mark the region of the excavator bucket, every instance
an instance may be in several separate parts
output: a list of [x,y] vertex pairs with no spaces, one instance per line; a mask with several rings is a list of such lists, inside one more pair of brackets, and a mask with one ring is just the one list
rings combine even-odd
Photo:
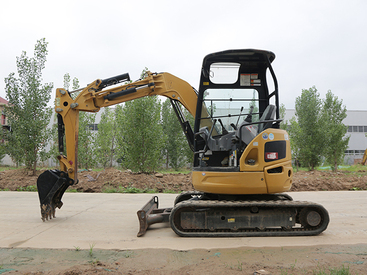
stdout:
[[56,207],[60,209],[63,204],[61,199],[65,191],[68,187],[74,183],[72,179],[68,177],[67,173],[62,171],[56,170],[47,170],[40,175],[37,180],[37,186],[40,203],[41,211],[41,219],[44,221],[49,219],[55,218],[55,211]]

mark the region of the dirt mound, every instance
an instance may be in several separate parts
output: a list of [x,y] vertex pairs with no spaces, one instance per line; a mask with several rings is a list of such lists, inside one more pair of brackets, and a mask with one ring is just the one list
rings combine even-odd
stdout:
[[352,190],[367,190],[367,171],[361,170],[357,172],[341,171],[335,173],[330,171],[300,171],[295,173],[293,179],[293,185],[290,191],[329,191]]
[[153,174],[135,173],[127,171],[122,171],[114,168],[110,168],[100,172],[90,171],[92,172],[84,171],[78,174],[79,181],[78,185],[75,186],[78,191],[87,192],[112,192],[114,191],[139,192],[143,191],[148,192],[178,192],[193,190],[193,186],[191,182],[191,174],[165,174],[157,173]]
[[[82,171],[78,173],[79,183],[69,188],[75,189],[79,192],[128,192],[132,193],[137,192],[171,192],[178,193],[194,189],[191,180],[191,173],[187,174],[160,174],[162,173],[150,174],[134,173],[127,171],[122,171],[115,168],[110,168],[99,172],[95,171]],[[352,172],[346,171],[334,173],[329,171],[301,171],[294,173],[292,191],[327,191],[350,190],[367,190],[367,171],[361,170],[357,172]],[[25,169],[18,169],[14,170],[7,170],[0,173],[0,190],[8,190],[13,191],[17,190],[24,191],[34,191],[36,184],[38,175],[44,171],[38,171],[36,176],[31,176]]]
[[[191,173],[187,174],[165,174],[157,173],[153,174],[135,173],[127,171],[122,171],[114,168],[110,168],[99,172],[95,171],[80,171],[78,174],[79,183],[69,188],[71,189],[75,189],[79,192],[128,192],[132,193],[137,192],[173,192],[178,193],[185,191],[193,190],[193,186],[191,182]],[[37,171],[37,175],[33,176],[29,174],[29,172],[23,169],[17,169],[15,170],[7,170],[0,173],[0,190],[18,191],[32,191],[37,183],[37,177],[45,170]]]

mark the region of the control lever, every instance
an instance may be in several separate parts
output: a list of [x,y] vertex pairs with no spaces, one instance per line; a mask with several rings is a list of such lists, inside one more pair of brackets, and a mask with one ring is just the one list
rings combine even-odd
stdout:
[[228,134],[228,132],[223,125],[222,121],[220,120],[222,119],[218,119],[219,122],[222,128],[222,134],[224,135]]
[[235,126],[237,127],[233,127],[231,123],[231,125],[236,131],[237,129],[237,128],[241,115],[244,108],[243,105],[240,110],[240,114],[239,114],[237,122]]
[[254,107],[252,104],[250,107],[250,111],[245,120],[247,122],[251,123],[252,121],[252,115]]

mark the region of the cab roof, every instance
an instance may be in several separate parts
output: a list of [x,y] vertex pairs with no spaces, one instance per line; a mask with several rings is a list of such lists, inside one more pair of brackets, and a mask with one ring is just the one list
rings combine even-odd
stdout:
[[203,62],[203,68],[210,66],[210,64],[218,62],[228,62],[245,63],[249,63],[249,65],[262,64],[262,66],[266,64],[267,66],[269,60],[270,64],[275,59],[275,55],[273,52],[269,51],[253,49],[239,49],[235,50],[229,50],[212,53],[204,57]]

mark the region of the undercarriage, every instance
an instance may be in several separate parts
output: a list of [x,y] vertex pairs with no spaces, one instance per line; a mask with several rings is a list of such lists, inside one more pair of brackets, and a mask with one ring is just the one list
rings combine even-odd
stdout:
[[247,195],[243,196],[210,194],[195,191],[182,193],[176,198],[174,208],[158,209],[158,197],[154,196],[137,214],[140,222],[140,228],[138,236],[143,236],[151,224],[163,222],[169,222],[171,227],[177,235],[184,237],[238,237],[271,236],[303,236],[318,235],[326,229],[329,222],[329,217],[328,213],[323,206],[311,202],[293,201],[289,195],[283,194]]

